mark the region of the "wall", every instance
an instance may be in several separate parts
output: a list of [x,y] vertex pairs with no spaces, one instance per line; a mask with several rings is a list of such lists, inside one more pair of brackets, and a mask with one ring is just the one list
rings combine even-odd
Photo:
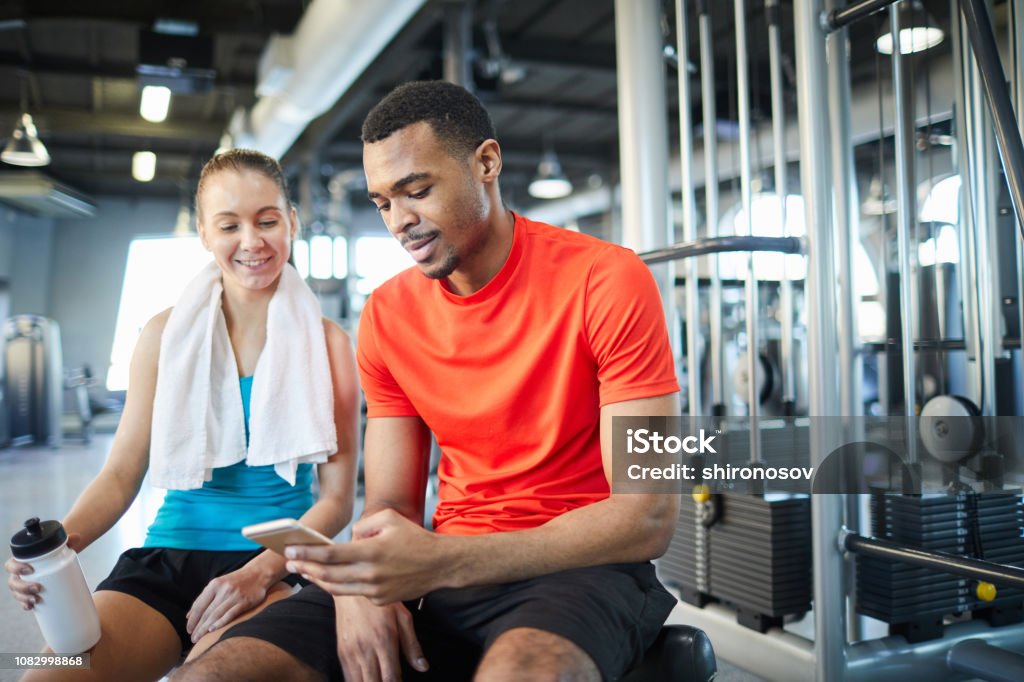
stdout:
[[71,367],[87,363],[91,366],[100,386],[105,385],[129,245],[135,237],[172,233],[179,207],[176,201],[159,199],[132,199],[101,197],[96,199],[97,215],[90,219],[69,219],[56,221],[52,264],[49,315],[58,321],[61,327],[65,367]]
[[11,314],[31,313],[49,315],[49,304],[51,285],[50,275],[55,226],[55,221],[50,218],[28,216],[13,210],[0,208],[0,278],[8,282]]

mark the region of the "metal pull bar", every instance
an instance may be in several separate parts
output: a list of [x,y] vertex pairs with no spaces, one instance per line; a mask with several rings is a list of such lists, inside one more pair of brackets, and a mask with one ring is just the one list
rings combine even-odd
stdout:
[[844,537],[843,545],[847,550],[862,555],[898,561],[917,566],[932,568],[943,572],[1012,587],[1024,588],[1024,568],[1013,567],[978,559],[969,558],[943,552],[928,551],[904,546],[891,541],[874,538],[868,538],[852,532]]
[[704,255],[731,252],[775,252],[787,254],[804,254],[802,239],[795,237],[765,237],[729,236],[723,237],[703,238],[688,242],[683,242],[639,254],[640,258],[647,264],[653,264],[696,257]]

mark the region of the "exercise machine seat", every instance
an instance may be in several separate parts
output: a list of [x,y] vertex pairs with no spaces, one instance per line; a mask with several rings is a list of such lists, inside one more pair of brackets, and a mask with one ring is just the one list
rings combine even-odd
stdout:
[[716,659],[710,640],[702,630],[686,625],[670,625],[663,627],[655,641],[646,653],[641,663],[621,678],[621,682],[710,682],[714,678],[717,671]]

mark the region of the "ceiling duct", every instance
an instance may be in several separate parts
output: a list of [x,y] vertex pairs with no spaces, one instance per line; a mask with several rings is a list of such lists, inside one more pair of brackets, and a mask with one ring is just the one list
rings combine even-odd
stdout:
[[36,170],[21,172],[0,172],[0,201],[15,208],[31,214],[59,218],[87,218],[95,215],[96,207],[88,197],[59,183]]
[[[278,39],[270,43],[272,53],[261,60],[261,75],[274,74],[276,82],[262,83],[256,91],[269,93],[260,96],[249,116],[253,147],[279,159],[285,153],[312,120],[329,109],[346,91],[421,8],[426,0],[381,0],[374,2],[351,0],[313,0],[301,19],[290,41]],[[239,131],[229,130],[237,142]],[[280,68],[275,68],[274,62],[280,60]]]
[[202,94],[210,91],[215,83],[216,72],[213,66],[213,41],[210,37],[174,35],[152,31],[139,31],[139,63],[137,67],[139,87],[151,85],[168,87],[175,94]]

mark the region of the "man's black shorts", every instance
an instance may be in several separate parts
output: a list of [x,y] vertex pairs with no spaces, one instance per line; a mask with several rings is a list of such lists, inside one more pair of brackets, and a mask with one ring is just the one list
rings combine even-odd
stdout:
[[[193,644],[186,629],[188,612],[194,602],[212,579],[239,569],[264,550],[222,551],[186,550],[159,548],[134,548],[123,553],[107,578],[97,586],[96,591],[106,590],[124,593],[137,598],[164,616],[172,624],[181,640],[183,652],[187,652]],[[294,585],[302,578],[290,574],[284,581]]]
[[[573,569],[513,583],[491,586],[439,590],[426,595],[420,608],[419,600],[406,603],[414,618],[418,638],[431,667],[427,674],[418,673],[403,663],[403,680],[469,681],[482,654],[503,633],[514,628],[527,627],[547,631],[572,641],[593,659],[605,680],[615,680],[639,661],[677,602],[657,580],[653,566],[648,562]],[[251,637],[270,642],[316,670],[328,680],[342,680],[342,673],[336,653],[336,630],[332,597],[316,586],[308,586],[293,596],[275,603],[256,616],[232,628],[221,638]]]

